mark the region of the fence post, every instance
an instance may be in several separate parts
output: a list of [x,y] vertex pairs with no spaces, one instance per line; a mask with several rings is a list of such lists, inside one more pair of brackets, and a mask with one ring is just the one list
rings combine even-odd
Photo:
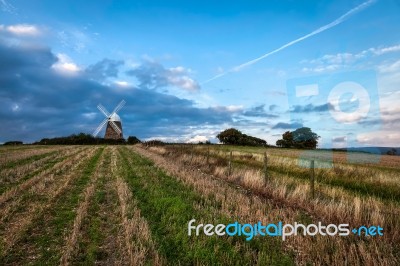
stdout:
[[228,176],[231,176],[232,172],[232,151],[230,151],[229,161],[228,166]]
[[267,152],[264,152],[264,184],[266,184],[268,180],[268,175],[267,162],[268,164]]
[[310,171],[311,169],[311,178],[310,183],[311,181],[310,185],[311,191],[311,198],[314,199],[315,195],[314,184],[315,176],[314,167],[315,169],[315,164],[314,160],[311,160]]
[[191,155],[190,164],[191,164],[193,159],[194,153],[194,146],[191,146]]
[[209,169],[210,166],[209,161],[210,152],[210,148],[207,144],[207,154],[206,163]]

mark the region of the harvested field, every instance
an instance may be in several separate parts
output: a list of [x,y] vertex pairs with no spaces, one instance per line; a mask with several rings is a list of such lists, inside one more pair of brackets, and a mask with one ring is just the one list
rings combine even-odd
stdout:
[[[0,265],[46,264],[53,265],[222,265],[398,265],[400,261],[400,163],[384,156],[379,164],[360,164],[347,163],[342,154],[335,154],[332,168],[315,168],[314,197],[311,197],[310,168],[301,168],[294,151],[275,149],[267,150],[267,166],[265,166],[264,150],[251,148],[201,145],[191,147],[172,145],[153,147],[137,146],[65,146],[0,148],[1,155],[10,154],[9,158],[0,161]],[[335,236],[289,236],[284,242],[281,237],[256,236],[247,242],[246,236],[188,235],[188,222],[196,218],[196,223],[229,224],[237,221],[242,224],[271,223],[335,224],[348,223],[350,227],[378,225],[384,228],[383,236],[368,237],[363,235]]]

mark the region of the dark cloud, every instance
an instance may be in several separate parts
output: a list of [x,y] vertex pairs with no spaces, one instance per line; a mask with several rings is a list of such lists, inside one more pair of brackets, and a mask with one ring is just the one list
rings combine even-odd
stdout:
[[371,128],[380,128],[395,129],[399,128],[400,122],[400,116],[398,113],[394,112],[382,112],[382,116],[380,117],[372,116],[371,114],[371,117],[367,117],[356,122],[360,125],[371,130]]
[[232,124],[233,127],[248,128],[257,128],[259,129],[267,127],[269,124],[266,122],[258,122],[253,120],[247,119],[238,119],[236,118],[234,122]]
[[243,112],[244,117],[245,116],[254,117],[262,117],[273,118],[277,118],[278,116],[274,114],[267,113],[265,110],[265,105],[263,104],[258,106],[257,106]]
[[[371,118],[367,117],[367,118],[362,119],[356,122],[360,125],[366,126],[368,127],[372,126],[381,125],[383,121],[381,118]],[[396,122],[400,122],[400,119],[396,119],[399,120]]]
[[99,81],[103,81],[108,78],[111,77],[118,77],[119,67],[123,65],[124,63],[123,61],[113,60],[105,58],[101,61],[87,67],[85,71],[86,75],[91,79]]
[[317,105],[309,104],[304,106],[300,105],[295,105],[290,111],[290,112],[301,113],[321,112],[325,112],[334,109],[334,107],[329,103],[325,103],[327,104]]
[[342,142],[346,142],[346,139],[348,139],[344,136],[340,137],[336,137],[331,140],[334,142],[341,143]]
[[140,82],[139,87],[149,89],[156,89],[163,88],[169,86],[174,86],[189,91],[196,91],[200,89],[200,85],[194,80],[188,76],[188,71],[182,67],[166,68],[158,62],[150,61],[144,61],[141,65],[134,69],[127,71],[127,75],[134,76]]
[[273,125],[272,129],[294,129],[301,128],[303,126],[302,123],[297,122],[291,123],[280,122],[278,123],[274,126]]
[[[121,88],[104,85],[96,81],[89,79],[85,73],[78,73],[74,75],[61,74],[51,67],[57,60],[56,56],[48,49],[31,47],[12,47],[0,42],[0,123],[3,129],[0,138],[0,143],[9,140],[33,141],[46,137],[64,136],[74,133],[82,132],[91,133],[103,119],[103,115],[96,108],[97,104],[101,103],[111,111],[119,101],[123,99],[127,102],[125,107],[119,113],[122,119],[125,136],[135,135],[141,138],[149,138],[155,136],[180,136],[193,133],[192,126],[198,128],[233,122],[232,118],[236,113],[224,107],[206,108],[197,108],[192,101],[145,88]],[[98,69],[106,69],[105,73],[111,74],[116,73],[106,68],[99,67]]]
[[278,106],[274,104],[273,104],[269,106],[269,111],[274,111]]
[[2,45],[0,41],[0,75],[4,76],[10,74],[19,74],[14,71],[17,70],[24,70],[29,68],[33,68],[41,70],[45,68],[48,68],[52,65],[57,61],[57,57],[47,48],[41,47],[32,47],[10,46]]

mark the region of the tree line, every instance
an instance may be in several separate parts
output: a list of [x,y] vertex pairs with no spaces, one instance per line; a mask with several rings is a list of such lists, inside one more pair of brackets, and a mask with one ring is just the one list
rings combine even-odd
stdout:
[[37,142],[31,144],[38,145],[90,145],[107,144],[120,145],[127,144],[131,144],[142,143],[137,137],[133,136],[128,136],[127,140],[123,139],[107,139],[95,137],[89,134],[81,133],[79,134],[73,134],[69,136],[64,137],[48,138],[44,138]]
[[[141,140],[134,136],[130,136],[126,139],[106,139],[98,137],[93,137],[91,134],[79,133],[64,137],[44,138],[39,141],[32,143],[38,145],[90,145],[107,144],[118,145],[142,143]],[[276,143],[277,147],[289,148],[312,149],[317,148],[319,136],[307,127],[302,127],[292,132],[286,131]],[[230,128],[221,132],[216,136],[221,143],[229,145],[252,146],[266,147],[268,144],[266,140],[245,134],[234,128]],[[151,146],[165,145],[164,141],[156,140],[149,140],[151,141],[144,142],[144,144]],[[4,144],[5,145],[19,145],[23,142],[17,141],[11,141]],[[209,142],[205,144],[211,144]]]
[[[287,131],[282,135],[282,139],[280,139],[276,142],[276,146],[286,148],[312,149],[316,149],[320,137],[309,128],[307,127],[297,128],[294,132]],[[232,145],[251,146],[268,146],[267,141],[262,139],[251,136],[244,134],[240,131],[234,128],[230,128],[218,133],[217,137],[221,143],[226,144]]]
[[251,136],[244,134],[240,131],[234,128],[230,128],[223,131],[218,134],[217,137],[221,143],[226,144],[232,145],[251,146],[267,146],[267,141],[266,141],[262,139]]

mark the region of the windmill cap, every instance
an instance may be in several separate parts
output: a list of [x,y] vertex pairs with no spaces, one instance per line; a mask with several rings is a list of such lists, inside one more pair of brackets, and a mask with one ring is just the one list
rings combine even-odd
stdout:
[[109,120],[114,121],[119,121],[120,123],[121,120],[119,116],[120,115],[118,115],[115,113],[113,113],[109,118]]

